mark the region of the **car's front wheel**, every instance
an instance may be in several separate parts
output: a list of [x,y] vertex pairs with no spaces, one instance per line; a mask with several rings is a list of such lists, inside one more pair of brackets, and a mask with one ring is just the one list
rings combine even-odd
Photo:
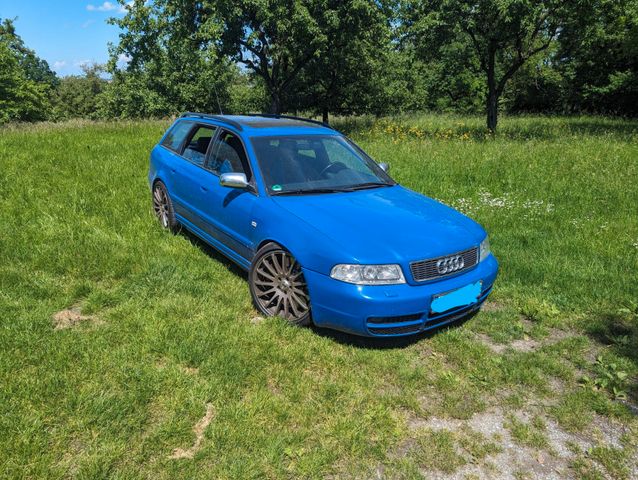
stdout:
[[255,304],[262,314],[269,316],[274,316],[278,315],[286,319],[292,324],[305,326],[311,324],[310,305],[310,300],[302,269],[300,265],[290,253],[276,244],[268,244],[258,251],[252,264],[249,275],[250,290]]

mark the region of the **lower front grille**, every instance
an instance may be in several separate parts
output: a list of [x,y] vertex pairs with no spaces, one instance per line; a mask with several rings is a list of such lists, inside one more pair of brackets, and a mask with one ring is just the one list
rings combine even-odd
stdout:
[[395,335],[411,333],[417,332],[422,328],[422,323],[417,324],[405,326],[395,327],[367,327],[370,333],[378,335]]
[[[478,246],[473,248],[453,254],[435,258],[410,263],[410,268],[414,281],[421,282],[459,273],[467,270],[475,266],[478,262]],[[464,265],[460,268],[441,273],[437,263],[455,257],[461,257]]]
[[417,314],[408,315],[385,317],[371,317],[366,321],[370,324],[384,324],[399,323],[415,321],[419,320],[423,316],[422,312]]

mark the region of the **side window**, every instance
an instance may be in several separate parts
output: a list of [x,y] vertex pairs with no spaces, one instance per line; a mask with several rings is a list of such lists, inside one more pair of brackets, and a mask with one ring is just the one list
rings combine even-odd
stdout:
[[186,136],[190,130],[192,126],[192,122],[182,121],[173,126],[162,142],[162,145],[178,153],[181,153],[180,150]]
[[208,126],[199,126],[194,129],[184,149],[183,154],[184,157],[199,166],[204,166],[205,159],[207,150],[214,135],[216,128]]
[[206,168],[217,174],[230,173],[244,173],[250,182],[250,170],[248,167],[248,161],[242,144],[238,136],[228,131],[222,131],[217,142],[214,146]]

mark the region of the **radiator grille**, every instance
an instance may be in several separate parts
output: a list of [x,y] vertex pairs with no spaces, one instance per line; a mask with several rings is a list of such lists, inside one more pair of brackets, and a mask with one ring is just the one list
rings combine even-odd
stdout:
[[[453,254],[435,258],[410,263],[410,270],[415,281],[420,282],[443,277],[459,273],[469,269],[476,265],[478,261],[478,247],[473,247],[473,248]],[[437,261],[459,255],[463,257],[464,265],[461,269],[451,272],[442,274],[437,270]]]

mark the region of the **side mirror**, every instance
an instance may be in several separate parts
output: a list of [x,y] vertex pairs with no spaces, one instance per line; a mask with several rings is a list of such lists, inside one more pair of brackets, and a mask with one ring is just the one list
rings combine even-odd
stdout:
[[230,173],[224,173],[219,177],[220,185],[227,187],[245,189],[249,188],[249,184],[246,177],[245,173],[238,173],[232,172]]
[[389,172],[390,166],[388,163],[383,162],[378,164],[381,169],[385,172]]

